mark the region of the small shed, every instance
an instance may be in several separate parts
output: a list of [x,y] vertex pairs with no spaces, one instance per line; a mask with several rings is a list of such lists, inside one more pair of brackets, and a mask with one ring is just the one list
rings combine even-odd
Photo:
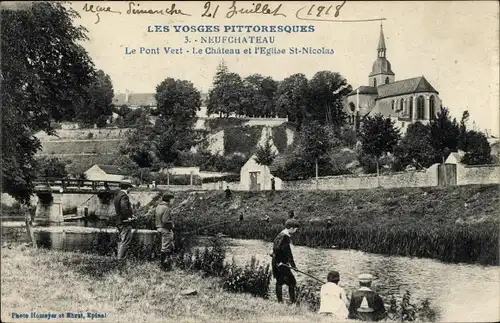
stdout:
[[125,171],[119,167],[114,165],[107,165],[95,164],[86,171],[84,173],[87,179],[91,180],[100,181],[118,181],[131,182],[127,175]]
[[255,155],[252,155],[249,159],[244,165],[241,169],[240,174],[240,184],[242,188],[253,191],[267,190],[271,190],[272,186],[272,180],[274,177],[275,186],[275,190],[282,190],[282,180],[279,178],[272,175],[269,167],[265,165],[261,165],[257,163]]

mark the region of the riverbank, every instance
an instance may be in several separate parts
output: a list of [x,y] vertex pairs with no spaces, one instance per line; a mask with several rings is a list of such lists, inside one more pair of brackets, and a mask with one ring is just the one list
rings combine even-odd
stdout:
[[[179,211],[179,228],[186,231],[196,230],[204,234],[224,233],[234,238],[272,240],[282,227],[291,209],[303,225],[294,237],[294,244],[312,247],[335,247],[343,249],[352,249],[381,254],[423,257],[437,259],[447,262],[460,262],[499,265],[499,233],[498,235],[500,190],[498,185],[472,185],[441,188],[410,188],[340,191],[287,191],[265,192],[233,192],[232,199],[227,200],[223,192],[206,192],[176,193],[174,205]],[[145,212],[157,204],[155,200],[141,211]],[[264,220],[267,215],[269,220]]]
[[[302,307],[289,306],[245,294],[229,293],[219,289],[217,278],[204,278],[178,270],[166,273],[160,270],[156,263],[129,261],[121,265],[111,258],[91,255],[32,248],[14,245],[9,248],[2,247],[1,304],[1,321],[5,322],[12,321],[12,313],[66,313],[70,312],[77,313],[87,312],[106,314],[106,318],[99,321],[120,322],[312,322],[328,322],[325,318]],[[190,288],[197,290],[199,294],[192,296],[181,296],[180,292]],[[22,322],[22,318],[15,321]],[[76,322],[81,320],[71,319]]]

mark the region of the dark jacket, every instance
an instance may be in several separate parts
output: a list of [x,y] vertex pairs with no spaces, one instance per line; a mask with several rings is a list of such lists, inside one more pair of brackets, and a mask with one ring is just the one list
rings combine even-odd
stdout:
[[291,241],[290,236],[281,231],[275,239],[273,245],[273,265],[276,265],[280,263],[288,264],[292,267],[296,267],[291,249],[290,245]]
[[130,218],[134,215],[133,214],[132,209],[129,198],[126,192],[122,191],[119,191],[116,195],[114,199],[114,204],[116,215],[116,219],[115,223],[118,225],[128,221],[126,220]]
[[169,206],[167,202],[163,201],[161,201],[158,205],[155,210],[155,222],[156,228],[160,228],[173,229],[174,227],[174,221],[170,206]]
[[[384,319],[386,316],[386,312],[385,307],[383,301],[379,295],[375,292],[366,287],[363,287],[358,290],[354,291],[351,298],[349,309],[349,314],[348,318],[352,319],[356,319],[366,321],[378,321]],[[368,305],[371,310],[367,312],[363,311],[358,311],[362,303],[364,297],[366,298]]]

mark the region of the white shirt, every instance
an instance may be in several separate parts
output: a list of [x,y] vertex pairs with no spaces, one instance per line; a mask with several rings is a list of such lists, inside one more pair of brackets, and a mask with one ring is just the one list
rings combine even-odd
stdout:
[[332,282],[329,282],[324,284],[321,288],[320,296],[321,296],[319,313],[331,313],[340,319],[345,319],[348,315],[348,302],[346,294],[343,288]]

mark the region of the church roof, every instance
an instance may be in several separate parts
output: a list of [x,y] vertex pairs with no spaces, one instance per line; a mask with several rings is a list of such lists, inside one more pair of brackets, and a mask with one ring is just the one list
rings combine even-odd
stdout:
[[359,94],[378,94],[377,89],[376,87],[366,86],[361,86],[359,87],[348,94],[348,96],[356,95],[357,93],[358,88],[359,90]]
[[384,33],[383,32],[383,28],[381,23],[380,36],[378,46],[378,50],[384,49],[384,50],[386,49]]
[[380,74],[393,75],[395,75],[393,71],[392,70],[390,62],[384,57],[378,57],[376,61],[374,62],[372,67],[372,71],[369,76],[369,77]]
[[439,94],[423,76],[418,77],[397,81],[392,83],[386,84],[381,85],[377,87],[378,94],[377,99],[380,99],[395,96],[414,93],[431,92]]
[[150,107],[152,106],[156,106],[156,102],[155,93],[129,93],[128,96],[124,93],[119,93],[115,95],[112,103],[116,106],[120,106],[124,105],[131,106],[146,106]]

